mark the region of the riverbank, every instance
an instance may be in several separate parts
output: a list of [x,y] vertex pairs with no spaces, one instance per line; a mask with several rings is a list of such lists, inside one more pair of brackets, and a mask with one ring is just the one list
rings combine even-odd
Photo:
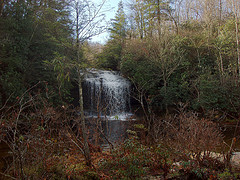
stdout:
[[[12,161],[7,162],[7,167],[4,173],[11,176],[19,178],[41,179],[62,178],[80,179],[84,177],[86,178],[105,179],[115,179],[134,178],[142,179],[146,177],[161,177],[166,179],[170,179],[189,176],[197,178],[209,178],[214,175],[219,180],[221,173],[225,175],[230,172],[229,178],[235,176],[239,172],[238,163],[240,157],[238,153],[234,154],[230,161],[225,161],[218,157],[213,157],[208,153],[202,157],[201,152],[220,152],[219,156],[223,156],[222,152],[228,152],[230,144],[223,144],[223,136],[222,132],[228,132],[223,128],[207,119],[200,119],[194,112],[181,113],[174,115],[170,115],[163,117],[154,117],[152,122],[154,126],[147,126],[146,120],[140,120],[134,117],[133,121],[126,121],[114,120],[102,121],[98,118],[86,119],[86,123],[88,131],[87,134],[89,141],[90,152],[92,163],[91,167],[86,165],[82,142],[80,120],[77,115],[72,113],[72,109],[55,109],[50,106],[30,114],[21,117],[30,116],[33,121],[23,118],[18,121],[11,116],[2,127],[4,131],[15,132],[15,126],[12,125],[17,122],[19,128],[15,137],[15,141],[10,141],[8,145],[15,151],[11,153],[12,157]],[[234,139],[235,145],[239,143],[238,136],[234,136],[233,130],[231,128],[229,139]],[[3,137],[10,139],[14,133],[8,133]],[[226,147],[224,151],[216,149],[222,145]],[[114,148],[111,146],[101,146],[101,143],[109,144],[113,144]],[[236,152],[236,146],[232,146],[232,153]],[[177,162],[180,166],[175,166]],[[106,149],[109,147],[113,149]]]
[[[51,155],[47,156],[43,164],[37,164],[30,166],[25,163],[24,170],[25,176],[30,177],[34,179],[43,177],[48,178],[69,178],[73,179],[92,178],[97,179],[128,178],[132,177],[140,179],[177,179],[185,177],[208,177],[213,176],[217,179],[221,179],[221,175],[226,176],[233,177],[224,166],[224,161],[221,161],[221,155],[212,156],[212,158],[204,157],[203,160],[189,158],[187,154],[183,153],[180,154],[170,147],[160,144],[157,146],[151,146],[140,143],[139,138],[131,133],[125,141],[124,143],[119,143],[119,145],[115,147],[113,151],[107,148],[103,149],[93,145],[90,146],[91,150],[92,163],[91,167],[86,166],[84,157],[77,147],[72,144],[68,150],[66,149],[64,153],[58,154],[57,151],[51,151]],[[233,170],[232,174],[237,177],[239,172],[240,153],[237,152],[233,154],[230,162]],[[54,145],[61,144],[61,140],[52,139],[47,144],[49,147]],[[30,153],[32,149],[28,149],[28,153]],[[131,130],[134,132],[135,128]],[[182,161],[176,161],[177,159]]]

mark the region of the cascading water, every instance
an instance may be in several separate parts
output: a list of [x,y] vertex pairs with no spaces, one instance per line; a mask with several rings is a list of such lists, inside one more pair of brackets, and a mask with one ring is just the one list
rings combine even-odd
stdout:
[[90,116],[97,116],[106,117],[109,119],[114,119],[125,120],[130,114],[130,82],[124,78],[117,72],[112,71],[94,70],[89,73],[85,79],[83,86],[84,94],[84,101],[86,113]]

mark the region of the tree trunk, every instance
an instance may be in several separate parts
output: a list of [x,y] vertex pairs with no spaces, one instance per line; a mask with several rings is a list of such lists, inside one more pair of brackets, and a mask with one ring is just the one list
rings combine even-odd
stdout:
[[219,0],[219,28],[221,26],[222,16],[222,0]]
[[160,4],[160,0],[157,0],[157,19],[159,28],[158,26],[158,33],[160,39],[161,36],[161,17]]
[[220,66],[219,64],[220,68],[221,75],[223,78],[224,71],[223,64],[223,60],[221,50],[219,47],[219,54],[220,62]]
[[238,65],[238,73],[240,76],[240,55],[239,44],[238,31],[239,33],[238,22],[238,17],[236,13],[235,18],[235,22],[236,36],[236,41],[237,51]]
[[[83,77],[84,77],[81,73],[79,68],[77,68],[78,78],[79,96],[80,115],[81,121],[81,126],[83,141],[83,149],[86,162],[87,165],[90,166],[91,166],[91,157],[88,143],[87,132],[85,122],[84,110],[83,105],[83,100],[82,85]],[[77,53],[77,62],[80,63],[80,52],[81,46],[79,38],[80,34],[79,23],[79,3],[78,1],[74,2],[76,3],[74,9],[75,7],[76,17],[76,37],[77,43],[76,41]]]
[[236,8],[237,8],[237,3],[233,0],[232,1],[232,9],[234,14],[235,20],[235,27],[236,35],[235,33],[236,38],[237,58],[237,62],[238,66],[237,71],[238,71],[238,75],[240,75],[240,54],[239,45],[238,30],[239,32],[238,23],[238,12]]
[[83,101],[82,84],[82,79],[83,81],[82,74],[81,76],[79,69],[78,72],[78,78],[79,94],[79,100],[80,110],[81,126],[82,133],[83,139],[84,143],[83,141],[84,147],[83,147],[85,159],[86,160],[86,164],[89,166],[91,166],[91,157],[88,143],[87,134],[85,123],[85,119],[83,105]]

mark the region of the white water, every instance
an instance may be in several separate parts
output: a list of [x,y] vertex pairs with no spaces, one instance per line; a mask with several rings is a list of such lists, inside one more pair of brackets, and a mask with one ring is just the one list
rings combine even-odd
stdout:
[[100,116],[100,117],[112,120],[125,120],[131,115],[130,110],[130,82],[126,79],[122,77],[119,73],[112,71],[93,70],[95,71],[91,71],[85,79],[84,86],[84,100],[87,114],[92,117],[96,117]]

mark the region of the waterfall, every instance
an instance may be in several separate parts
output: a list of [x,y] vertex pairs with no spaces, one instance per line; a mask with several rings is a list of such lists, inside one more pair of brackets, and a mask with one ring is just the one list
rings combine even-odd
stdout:
[[121,76],[118,72],[110,71],[96,70],[92,70],[86,77],[83,85],[84,95],[84,103],[85,111],[88,116],[99,116],[106,117],[109,119],[114,119],[125,120],[130,114],[130,82],[126,79]]

